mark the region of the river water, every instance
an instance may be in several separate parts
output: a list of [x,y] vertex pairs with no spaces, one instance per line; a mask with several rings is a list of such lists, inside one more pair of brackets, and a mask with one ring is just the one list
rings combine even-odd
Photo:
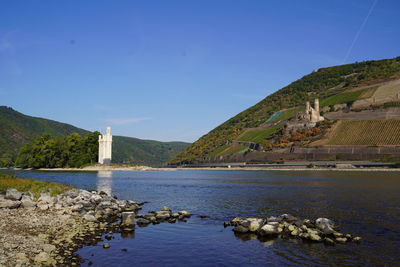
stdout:
[[[155,171],[135,172],[131,171],[95,172],[52,172],[22,171],[17,173],[20,176],[68,184],[88,190],[101,190],[111,193],[121,199],[127,199],[150,202],[143,206],[142,215],[151,210],[158,210],[165,204],[174,210],[189,210],[194,216],[185,223],[151,225],[142,228],[138,226],[131,236],[114,235],[114,239],[107,241],[112,246],[108,249],[102,249],[102,243],[82,248],[78,252],[85,260],[84,266],[241,266],[245,265],[264,266],[400,266],[400,173],[388,172],[339,172],[305,171],[301,172],[261,171],[181,170],[183,171]],[[222,223],[235,217],[264,216],[278,215],[288,213],[301,218],[315,219],[319,217],[330,218],[340,225],[341,232],[362,236],[363,240],[360,244],[350,243],[328,247],[321,243],[306,243],[296,239],[278,239],[261,242],[253,236],[235,236],[230,227],[224,228]],[[202,219],[198,216],[209,216]]]

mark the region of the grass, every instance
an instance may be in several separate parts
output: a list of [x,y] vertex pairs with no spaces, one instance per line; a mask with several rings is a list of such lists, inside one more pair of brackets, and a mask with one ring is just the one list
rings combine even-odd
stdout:
[[273,114],[266,122],[267,123],[275,123],[281,121],[287,120],[293,118],[297,112],[304,108],[302,107],[298,107],[296,108],[292,108],[284,111],[280,111]]
[[248,147],[243,146],[239,145],[237,146],[232,146],[227,149],[223,151],[224,152],[220,154],[222,155],[229,155],[238,153],[247,151],[248,149]]
[[338,126],[336,127],[328,141],[328,145],[367,145],[371,146],[376,145],[400,145],[400,120],[364,120],[362,121],[340,121]]
[[359,99],[368,89],[364,89],[364,90],[353,91],[351,92],[347,92],[332,96],[325,99],[319,104],[322,106],[329,106],[337,104],[350,103],[355,101]]
[[222,152],[229,147],[228,145],[225,145],[221,146],[215,150],[211,153],[210,154],[209,156],[211,157],[215,157],[216,156]]
[[35,197],[39,197],[41,193],[50,193],[51,196],[55,196],[62,193],[73,188],[70,186],[59,184],[48,182],[32,180],[33,179],[26,179],[18,178],[12,175],[4,174],[0,174],[0,193],[5,193],[8,188],[14,188],[21,192],[29,192],[33,193]]
[[283,126],[277,126],[275,127],[270,128],[266,129],[262,129],[250,130],[243,133],[237,140],[240,141],[245,141],[249,142],[260,143],[266,140],[266,139],[274,134],[281,129],[282,129]]

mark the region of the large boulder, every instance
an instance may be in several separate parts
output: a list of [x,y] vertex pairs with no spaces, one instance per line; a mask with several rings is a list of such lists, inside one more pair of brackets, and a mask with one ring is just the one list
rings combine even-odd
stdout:
[[239,226],[234,227],[233,231],[237,233],[245,233],[249,231],[249,230],[248,228],[241,225],[237,225]]
[[135,223],[135,213],[133,212],[122,212],[122,225],[128,227],[133,227]]
[[48,262],[50,258],[48,254],[49,253],[47,253],[43,251],[44,252],[41,252],[37,255],[35,256],[34,260],[36,263],[46,265],[47,261]]
[[40,198],[39,196],[38,202],[44,204],[52,205],[54,204],[56,199],[50,196],[49,194],[45,193],[41,193]]
[[21,199],[21,206],[25,208],[31,208],[36,206],[36,204],[32,199],[31,197],[27,195],[23,195]]
[[315,222],[317,228],[323,233],[329,235],[327,234],[331,234],[335,232],[334,227],[334,223],[332,220],[325,218],[318,218]]
[[260,235],[265,236],[271,235],[275,235],[280,233],[282,232],[282,228],[280,228],[278,224],[267,224],[263,226],[262,226],[260,230],[259,231]]
[[0,208],[7,208],[11,209],[18,208],[21,204],[21,202],[19,201],[15,201],[7,199],[5,199],[0,201]]
[[248,219],[249,222],[250,220],[249,228],[248,226],[249,230],[249,231],[254,232],[256,232],[263,226],[264,220],[262,219],[251,218],[253,219]]
[[14,200],[12,201],[17,201],[21,200],[22,196],[22,193],[17,190],[13,188],[8,188],[6,192],[5,199]]
[[170,212],[166,211],[158,211],[155,216],[157,219],[164,220],[170,218],[171,216]]

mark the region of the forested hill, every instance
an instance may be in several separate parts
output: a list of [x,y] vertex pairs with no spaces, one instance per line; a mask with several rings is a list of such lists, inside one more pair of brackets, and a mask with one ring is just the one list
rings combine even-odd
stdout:
[[316,97],[322,101],[331,97],[352,89],[352,88],[397,78],[400,78],[400,57],[392,59],[360,62],[345,65],[322,68],[311,73],[268,96],[258,103],[230,119],[203,136],[170,162],[174,164],[199,162],[209,157],[229,142],[235,140],[247,128],[256,127],[263,123],[273,114],[278,111],[288,108],[303,106],[306,101],[313,101]]
[[[16,111],[9,107],[4,106],[0,106],[0,166],[6,166],[13,162],[20,148],[24,145],[31,142],[35,139],[43,134],[47,133],[55,138],[68,136],[73,133],[77,133],[81,135],[87,135],[89,131],[67,124],[51,120],[28,116]],[[171,159],[190,145],[189,143],[179,142],[163,142],[118,136],[113,136],[113,163],[118,163],[137,164],[153,166],[161,166]]]

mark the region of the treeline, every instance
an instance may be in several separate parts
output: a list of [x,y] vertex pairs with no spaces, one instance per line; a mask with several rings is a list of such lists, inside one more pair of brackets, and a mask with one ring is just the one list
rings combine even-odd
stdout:
[[96,131],[85,136],[80,136],[79,134],[75,133],[63,138],[52,138],[49,134],[45,134],[37,138],[33,142],[23,146],[19,151],[15,163],[16,166],[23,168],[54,168],[73,167],[77,168],[97,162],[98,154],[98,137],[100,133]]

